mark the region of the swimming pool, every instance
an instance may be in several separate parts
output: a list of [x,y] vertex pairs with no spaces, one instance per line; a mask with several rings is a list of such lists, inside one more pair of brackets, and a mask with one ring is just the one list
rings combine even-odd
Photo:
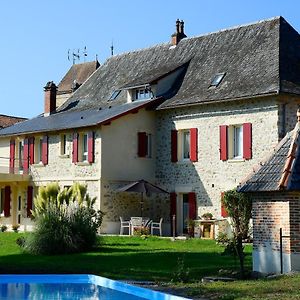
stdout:
[[187,298],[179,297],[131,285],[99,276],[91,275],[0,275],[0,300],[11,300],[16,299],[20,300],[39,299],[48,300],[52,299],[59,300],[93,300],[97,299],[106,300],[142,300],[146,299],[161,300],[188,300]]

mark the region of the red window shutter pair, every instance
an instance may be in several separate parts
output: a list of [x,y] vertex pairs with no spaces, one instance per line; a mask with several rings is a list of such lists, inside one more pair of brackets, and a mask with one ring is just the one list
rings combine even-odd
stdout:
[[221,216],[225,218],[228,217],[228,213],[226,209],[223,201],[224,197],[224,192],[221,192]]
[[28,186],[27,193],[27,217],[31,217],[32,213],[31,212],[33,205],[33,188],[32,186]]
[[10,154],[9,167],[9,171],[10,173],[14,173],[15,163],[15,140],[11,140],[10,143]]
[[[243,158],[247,160],[252,158],[252,124],[250,123],[244,123],[243,126]],[[222,125],[219,127],[220,135],[220,160],[225,161],[228,159],[228,126],[226,125]]]
[[[94,153],[95,143],[94,132],[88,132],[88,161],[89,163],[93,163],[94,161]],[[72,162],[76,164],[79,161],[78,150],[79,135],[78,133],[74,133],[73,136],[73,147],[72,158]]]
[[[190,161],[195,162],[199,161],[198,160],[198,129],[196,128],[191,128],[190,131]],[[171,130],[171,162],[177,162],[178,160],[178,131],[176,130]]]
[[10,217],[10,205],[11,199],[10,194],[11,196],[11,190],[10,186],[5,186],[4,193],[4,217]]
[[196,194],[194,192],[190,192],[188,195],[189,211],[189,218],[193,220],[197,219],[196,218]]
[[148,144],[148,140],[146,132],[138,132],[138,157],[145,157],[147,156]]
[[[176,223],[177,225],[176,218],[176,213],[177,207],[176,203],[177,201],[177,196],[175,192],[171,192],[170,195],[170,214],[171,230],[171,231],[172,236],[175,229],[175,235],[177,235],[176,228]],[[175,228],[173,228],[173,215],[175,215]]]

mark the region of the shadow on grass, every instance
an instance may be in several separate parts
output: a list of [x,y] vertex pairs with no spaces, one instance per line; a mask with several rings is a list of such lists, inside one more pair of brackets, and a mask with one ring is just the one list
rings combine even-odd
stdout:
[[111,278],[138,280],[165,281],[169,281],[178,270],[178,258],[183,260],[184,268],[189,271],[189,279],[198,281],[204,276],[216,274],[220,268],[227,269],[237,269],[238,265],[232,258],[214,254],[171,252],[166,251],[162,252],[137,251],[133,250],[126,252],[114,249],[114,251],[104,252],[92,252],[80,254],[76,254],[53,256],[35,256],[27,254],[21,254],[4,256],[0,257],[0,273],[82,273],[95,274]]

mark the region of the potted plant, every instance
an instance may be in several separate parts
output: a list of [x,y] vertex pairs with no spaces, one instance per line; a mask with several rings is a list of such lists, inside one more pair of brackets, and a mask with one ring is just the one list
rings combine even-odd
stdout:
[[192,219],[187,219],[187,223],[188,233],[189,237],[194,237],[195,221]]
[[204,213],[202,216],[203,219],[208,220],[212,220],[213,216],[212,213],[206,212],[208,213]]

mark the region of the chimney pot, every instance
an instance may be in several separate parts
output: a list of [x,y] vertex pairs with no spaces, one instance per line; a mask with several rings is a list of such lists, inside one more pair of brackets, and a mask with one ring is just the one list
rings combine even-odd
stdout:
[[176,31],[173,35],[172,33],[171,39],[172,45],[176,45],[175,46],[179,43],[181,39],[185,38],[186,36],[184,32],[184,21],[182,20],[177,19],[176,24]]
[[44,98],[44,116],[48,116],[54,112],[55,112],[56,108],[56,94],[57,88],[54,82],[53,81],[49,81],[44,88],[44,93],[45,91]]

